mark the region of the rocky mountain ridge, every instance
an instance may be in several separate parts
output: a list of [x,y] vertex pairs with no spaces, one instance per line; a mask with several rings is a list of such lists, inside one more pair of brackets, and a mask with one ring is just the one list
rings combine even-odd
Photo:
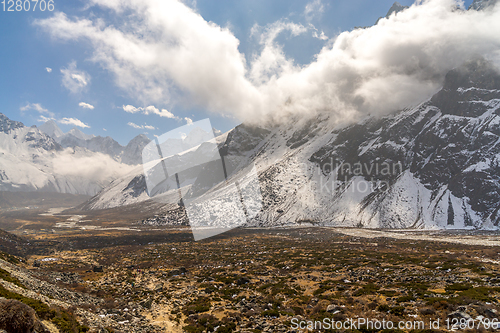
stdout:
[[130,165],[137,165],[141,163],[141,157],[142,149],[151,141],[146,135],[140,134],[135,137],[125,146],[121,145],[109,136],[105,137],[85,134],[76,128],[71,129],[69,132],[65,133],[58,127],[54,120],[49,120],[40,126],[39,130],[51,137],[64,148],[73,148],[77,147],[84,148],[90,151],[108,155],[115,160]]

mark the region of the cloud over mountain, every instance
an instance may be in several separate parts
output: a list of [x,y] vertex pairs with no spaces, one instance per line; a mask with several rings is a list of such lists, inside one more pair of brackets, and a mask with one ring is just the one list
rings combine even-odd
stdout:
[[285,57],[282,49],[274,39],[268,39],[261,53],[251,64],[247,64],[244,56],[238,49],[239,41],[230,30],[207,21],[200,15],[180,1],[138,0],[115,1],[105,0],[92,0],[91,4],[108,10],[123,19],[124,24],[111,23],[100,17],[70,17],[60,12],[49,18],[35,21],[55,38],[63,40],[82,40],[90,42],[94,51],[92,59],[114,75],[118,86],[145,103],[181,102],[190,105],[195,104],[216,112],[249,120],[262,120],[264,116],[278,119],[288,114],[307,113],[314,111],[330,111],[343,120],[370,113],[385,113],[421,101],[436,91],[443,82],[445,74],[471,57],[481,55],[493,60],[498,59],[500,42],[500,5],[480,11],[457,9],[458,2],[450,0],[435,0],[419,1],[406,10],[382,19],[374,26],[342,33],[328,42],[311,63],[304,66],[295,66],[293,60]]
[[70,118],[66,117],[59,120],[58,121],[59,123],[67,125],[71,125],[83,128],[90,128],[90,126],[84,123],[80,120],[75,118]]

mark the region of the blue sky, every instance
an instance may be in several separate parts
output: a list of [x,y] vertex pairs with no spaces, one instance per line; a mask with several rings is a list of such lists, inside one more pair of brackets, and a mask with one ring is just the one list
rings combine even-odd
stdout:
[[[150,137],[161,134],[186,123],[189,119],[195,121],[209,117],[215,128],[226,131],[238,124],[242,119],[223,111],[217,112],[221,104],[207,96],[198,103],[193,98],[177,91],[181,89],[174,83],[162,83],[171,90],[151,97],[152,86],[145,94],[135,94],[135,90],[143,89],[140,79],[131,78],[128,87],[120,86],[117,74],[128,68],[117,60],[107,61],[102,53],[96,61],[98,35],[91,41],[81,38],[64,37],[54,38],[54,33],[38,22],[52,18],[59,13],[65,13],[68,20],[88,20],[95,23],[102,20],[106,25],[129,31],[140,28],[141,19],[127,23],[133,13],[108,10],[105,6],[91,6],[85,1],[67,1],[55,0],[55,11],[5,12],[0,10],[0,63],[1,69],[0,88],[1,112],[14,120],[22,121],[26,125],[41,125],[40,118],[54,118],[65,132],[77,125],[84,133],[112,137],[123,145],[140,133],[146,133]],[[267,29],[277,22],[290,25],[273,40],[281,47],[284,54],[294,65],[301,66],[312,63],[319,51],[341,32],[351,30],[357,26],[369,26],[374,24],[378,17],[384,16],[394,1],[350,0],[326,1],[277,1],[249,0],[233,1],[225,0],[217,1],[199,0],[195,2],[184,2],[206,21],[229,30],[239,42],[238,50],[245,58],[247,66],[262,50],[264,44],[260,43]],[[114,71],[110,68],[118,64],[125,66]],[[412,1],[398,1],[404,5],[411,5]],[[466,8],[473,1],[465,1]],[[200,91],[206,91],[207,87],[199,87]],[[293,29],[303,30],[294,34]],[[136,74],[135,70],[124,75]],[[129,106],[127,112],[123,106]]]

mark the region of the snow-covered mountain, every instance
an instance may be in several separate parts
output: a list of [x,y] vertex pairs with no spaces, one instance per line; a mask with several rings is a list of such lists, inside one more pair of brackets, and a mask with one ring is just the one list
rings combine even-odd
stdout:
[[54,120],[49,120],[40,126],[39,125],[39,130],[42,132],[55,139],[64,135],[64,133],[58,126]]
[[[449,72],[442,89],[431,98],[417,106],[402,110],[384,117],[368,117],[356,124],[341,128],[325,113],[313,119],[294,119],[273,128],[258,128],[243,124],[229,132],[219,150],[227,161],[236,156],[239,164],[230,167],[235,178],[242,177],[238,171],[250,163],[255,163],[258,171],[264,209],[248,223],[252,225],[273,226],[308,221],[324,225],[381,228],[461,228],[496,229],[500,224],[500,74],[491,64],[479,58]],[[141,171],[114,183],[114,187],[103,190],[92,202],[100,204],[88,208],[105,208],[149,199]],[[203,172],[214,172],[207,165],[198,178],[205,179]],[[197,185],[195,180],[190,186],[192,192]],[[109,199],[103,198],[106,192]]]
[[[396,1],[397,2],[394,2],[390,9],[388,11],[385,17],[385,18],[389,18],[393,13],[398,13],[410,7],[402,5],[400,3]],[[378,23],[382,18],[381,16],[376,22],[375,24],[379,24]]]
[[141,163],[141,154],[142,150],[150,141],[143,133],[133,138],[125,148],[109,136],[104,137],[86,134],[76,128],[72,129],[65,134],[52,119],[39,126],[39,130],[51,137],[64,148],[74,148],[78,147],[86,149],[93,152],[105,154],[119,162],[131,165],[137,165]]
[[[78,147],[72,148],[63,148],[56,140],[39,130],[36,126],[26,127],[22,123],[11,120],[4,115],[0,113],[0,191],[43,191],[90,195],[94,195],[113,180],[129,172],[133,167],[118,162],[106,155]],[[57,128],[52,127],[53,133],[57,133]],[[50,123],[45,129],[50,129]]]
[[133,165],[138,165],[142,163],[142,151],[147,144],[151,141],[146,135],[140,134],[132,139],[123,149],[121,156],[121,161],[126,164]]
[[474,0],[472,4],[469,6],[469,10],[483,10],[491,6],[494,6],[497,2],[497,0]]

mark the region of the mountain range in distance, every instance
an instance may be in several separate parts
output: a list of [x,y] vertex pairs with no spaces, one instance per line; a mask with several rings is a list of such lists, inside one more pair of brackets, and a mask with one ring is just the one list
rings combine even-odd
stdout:
[[[262,195],[262,210],[245,225],[271,227],[301,224],[305,222],[329,226],[404,229],[478,229],[497,230],[500,225],[500,75],[497,67],[479,56],[452,70],[446,75],[442,88],[431,97],[418,105],[399,110],[382,117],[368,116],[353,124],[340,126],[327,111],[308,117],[292,117],[278,124],[261,126],[244,123],[217,138],[219,153],[227,163],[229,180],[243,181],[248,165],[255,165]],[[52,120],[38,127],[27,127],[0,114],[0,191],[27,191],[68,193],[93,196],[77,208],[85,212],[132,206],[148,206],[142,223],[155,225],[187,223],[185,211],[178,204],[178,183],[183,194],[189,197],[203,189],[205,197],[212,199],[224,194],[224,188],[218,183],[207,183],[208,176],[217,172],[213,164],[179,173],[176,179],[167,179],[161,201],[150,197],[141,161],[141,152],[151,140],[140,134],[124,147],[111,138],[87,135],[75,128],[64,134]],[[469,10],[481,10],[495,4],[495,0],[475,0]],[[387,15],[406,9],[396,2]]]
[[39,127],[34,126],[28,127],[21,123],[10,119],[0,113],[0,191],[23,191],[54,192],[84,195],[95,195],[113,180],[128,173],[141,163],[142,148],[151,141],[144,135],[138,135],[124,147],[109,137],[87,135],[75,128],[64,134],[53,121],[49,121]]

